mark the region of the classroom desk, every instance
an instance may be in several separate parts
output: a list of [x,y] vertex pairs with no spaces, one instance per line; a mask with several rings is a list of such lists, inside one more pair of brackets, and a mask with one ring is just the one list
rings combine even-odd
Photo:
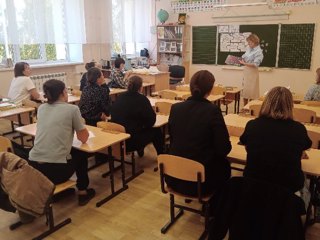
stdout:
[[[73,104],[75,104],[80,101],[80,96],[79,96],[68,94],[68,103]],[[42,92],[39,93],[40,95],[39,101],[44,102],[42,103],[47,102],[47,100],[44,96],[44,93]]]
[[[320,176],[320,150],[316,149],[308,149],[310,150],[306,150],[306,152],[309,157],[309,159],[303,159],[301,160],[303,173],[304,172],[308,175],[318,177]],[[245,149],[245,146],[241,145],[238,144],[239,140],[239,137],[231,136],[230,135],[230,140],[232,145],[232,149],[230,153],[228,154],[227,158],[230,162],[245,165],[246,161],[247,153]]]
[[[209,95],[207,99],[211,102],[219,106],[220,106],[220,100],[224,98],[226,96],[222,95]],[[177,94],[177,99],[182,99],[183,96],[189,94],[191,94],[190,91],[181,91],[175,90],[165,89],[166,90],[164,91],[173,92]],[[157,92],[152,93],[156,96],[160,94]]]
[[158,114],[156,116],[156,121],[153,127],[157,128],[158,127],[163,127],[167,125],[168,123],[169,117],[168,115]]
[[[235,101],[234,108],[234,113],[239,113],[240,107],[240,94],[243,89],[244,88],[234,87],[225,87],[226,89],[225,94],[225,98],[228,100],[233,100]],[[187,84],[185,84],[180,86],[189,87],[189,85]],[[187,92],[190,94],[190,91]],[[182,91],[185,92],[187,91]]]
[[233,100],[235,101],[234,106],[234,113],[239,113],[240,109],[240,94],[243,89],[244,88],[232,87],[232,90],[230,86],[230,89],[226,90],[225,95],[226,93],[225,97],[227,100],[231,99],[229,100]]
[[158,98],[148,97],[149,100],[153,108],[154,106],[155,108],[155,103],[158,102],[168,102],[173,104],[178,103],[183,101],[179,100],[175,100],[169,99]]
[[[227,126],[228,131],[230,136],[241,136],[243,132],[248,121],[249,121],[255,118],[256,117],[248,115],[242,116],[234,114],[229,114],[224,116],[224,120]],[[307,131],[312,131],[318,133],[320,133],[320,125],[307,123],[303,125],[306,127]]]
[[[112,151],[111,146],[120,142],[121,162],[122,184],[122,188],[116,191],[114,189],[114,172],[113,161],[109,160],[110,172],[110,176],[111,194],[105,198],[96,203],[96,206],[99,207],[103,204],[119,194],[128,188],[126,184],[125,173],[124,154],[124,148],[123,146],[126,139],[130,138],[130,135],[126,133],[114,133],[104,131],[100,128],[95,127],[86,125],[86,127],[90,134],[89,138],[87,142],[83,144],[75,137],[72,145],[75,148],[88,153],[94,153],[107,148],[110,155],[112,155]],[[37,125],[36,123],[20,127],[15,130],[23,134],[34,136],[36,135]]]
[[[294,108],[297,108],[310,110],[315,112],[316,114],[316,119],[317,117],[316,121],[317,123],[320,122],[320,107],[316,106],[309,106],[301,104],[294,104]],[[244,110],[249,111],[249,107],[252,105],[262,105],[262,101],[260,100],[254,100],[250,101],[247,105],[245,105],[243,109],[246,109]]]
[[[35,110],[35,108],[29,107],[16,107],[18,108],[7,109],[9,110],[0,111],[0,118],[2,118],[10,120],[11,124],[11,131],[2,134],[5,135],[13,133],[15,131],[14,126],[14,122],[16,118],[12,118],[16,116],[17,116],[18,120],[18,126],[23,126],[21,114],[28,114],[29,122],[32,123],[32,114]],[[21,144],[24,145],[23,139],[21,136]],[[16,138],[15,136],[14,138]]]
[[150,73],[147,71],[134,70],[132,74],[133,75],[140,76],[143,80],[143,82],[148,83],[153,83],[154,85],[154,90],[156,91],[160,91],[165,89],[169,89],[170,85],[169,84],[170,73],[168,72]]
[[[155,86],[154,83],[143,82],[143,89],[144,95],[148,96],[148,92],[150,93],[149,95],[151,95],[153,87]],[[118,95],[127,91],[127,89],[117,88],[110,88],[110,92],[109,94],[110,96],[114,96],[117,97]]]

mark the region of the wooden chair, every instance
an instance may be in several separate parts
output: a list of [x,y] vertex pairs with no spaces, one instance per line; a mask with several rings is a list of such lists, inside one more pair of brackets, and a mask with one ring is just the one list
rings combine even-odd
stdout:
[[308,130],[307,132],[309,137],[312,141],[312,145],[311,148],[318,149],[320,149],[320,133]]
[[175,100],[177,97],[177,93],[169,91],[163,90],[158,92],[160,93],[159,94],[160,98],[169,99]]
[[156,112],[160,114],[167,115],[171,114],[170,113],[171,107],[172,107],[172,103],[166,102],[155,102]]
[[225,93],[226,89],[224,87],[220,86],[214,86],[211,93],[213,95],[225,95]]
[[[67,218],[58,224],[55,225],[54,220],[53,211],[52,204],[53,206],[52,199],[53,198],[51,198],[45,210],[46,221],[46,225],[47,223],[49,229],[42,233],[38,236],[32,239],[35,240],[41,240],[45,238],[51,234],[55,232],[72,221],[71,218]],[[71,180],[67,180],[66,182],[56,185],[54,191],[53,196],[62,192],[70,188],[73,188],[76,184],[76,182]],[[13,230],[19,227],[24,224],[20,221],[18,221],[18,222],[11,225],[10,226],[10,230]]]
[[13,147],[11,141],[7,138],[3,136],[0,136],[0,152],[9,152],[14,153]]
[[190,91],[190,86],[188,85],[177,85],[176,88],[177,91]]
[[228,112],[228,105],[234,101],[234,99],[231,99],[229,95],[226,94],[226,87],[221,86],[217,85],[219,86],[214,86],[212,91],[211,94],[214,95],[224,95],[226,96],[222,99],[220,101],[222,105],[225,105],[225,111],[224,111],[227,116]]
[[300,108],[294,108],[293,111],[293,116],[295,121],[306,123],[314,123],[316,120],[316,113],[314,111],[306,109]]
[[[169,228],[174,224],[179,217],[183,214],[184,210],[189,211],[205,216],[205,229],[199,239],[205,239],[207,235],[209,219],[209,201],[212,195],[203,196],[201,190],[201,185],[205,180],[205,171],[204,167],[201,163],[185,158],[166,154],[162,154],[157,157],[160,170],[160,175],[161,189],[163,193],[170,193],[170,221],[161,229],[161,233],[166,233]],[[196,197],[181,194],[175,191],[165,184],[164,175],[168,175],[182,180],[196,182],[198,183],[198,196]],[[198,200],[202,206],[202,210],[195,209],[187,206],[175,203],[175,196],[179,196],[186,199]],[[176,215],[175,213],[175,208],[179,209]]]
[[255,117],[259,116],[260,111],[261,107],[261,105],[255,104],[256,105],[251,105],[249,106],[250,114],[251,116],[255,116]]
[[72,95],[77,96],[81,96],[82,92],[82,91],[74,89],[72,91]]
[[[125,128],[121,125],[116,123],[110,122],[101,121],[97,123],[97,127],[101,128],[106,131],[117,133],[126,133]],[[132,167],[132,176],[126,179],[126,183],[130,181],[144,172],[143,170],[136,171],[136,163],[135,158],[134,151],[128,152],[126,151],[126,147],[124,143],[124,149],[126,153],[131,155],[131,161],[123,161],[127,164],[131,165]],[[113,159],[112,157],[109,161],[109,166],[110,170],[112,168],[113,170],[113,161],[120,161],[121,155],[120,147],[120,143],[111,146],[112,154],[113,157],[116,157]],[[107,172],[102,175],[103,177],[107,177],[109,174],[109,172]]]
[[315,106],[320,107],[320,101],[303,101],[299,104],[310,106]]

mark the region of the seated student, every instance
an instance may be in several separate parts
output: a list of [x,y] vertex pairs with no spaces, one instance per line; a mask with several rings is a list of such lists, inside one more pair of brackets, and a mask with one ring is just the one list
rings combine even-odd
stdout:
[[308,90],[304,98],[305,101],[320,101],[320,69],[319,67],[316,71],[316,83],[311,86]]
[[152,142],[158,154],[163,154],[163,137],[160,128],[152,128],[156,120],[156,115],[154,111],[148,98],[141,94],[142,90],[142,79],[137,76],[132,76],[129,80],[128,91],[118,96],[111,109],[111,121],[120,124],[125,127],[127,133],[128,133],[132,136],[126,142],[127,150],[130,151],[137,150],[140,157],[144,155],[144,147],[151,142]]
[[34,84],[30,78],[31,72],[31,70],[29,64],[25,62],[19,62],[15,64],[14,71],[14,76],[15,76],[11,82],[10,89],[9,87],[8,97],[17,104],[21,105],[23,100],[30,99],[37,100],[40,96],[37,90],[36,89]]
[[84,143],[88,140],[89,134],[87,130],[81,121],[81,117],[80,112],[77,106],[67,103],[68,97],[67,91],[63,82],[58,80],[52,79],[44,83],[43,90],[48,102],[41,105],[38,110],[38,115],[37,130],[33,147],[29,155],[30,164],[41,172],[51,180],[55,184],[59,184],[66,181],[76,172],[77,178],[78,198],[78,202],[80,206],[87,204],[95,195],[95,190],[88,187],[89,183],[88,172],[88,164],[86,154],[76,149],[72,148],[72,144],[75,130],[77,139]]
[[120,58],[117,58],[115,61],[115,67],[112,71],[110,75],[110,78],[111,80],[108,85],[109,88],[120,88],[124,89],[127,88],[128,84],[128,79],[131,73],[133,72],[129,71],[126,71],[128,72],[124,73],[124,69],[125,63],[124,59]]
[[[209,71],[201,70],[194,74],[190,83],[191,96],[184,102],[174,104],[171,109],[169,120],[170,148],[169,151],[170,154],[187,158],[197,161],[203,164],[205,168],[205,181],[202,187],[203,193],[210,193],[221,187],[229,178],[231,172],[230,165],[226,157],[231,149],[231,144],[229,140],[229,136],[220,108],[206,99],[210,94],[213,88],[215,78]],[[168,176],[165,177],[166,183],[173,189],[180,193],[184,194],[197,196],[197,183],[185,181]]]
[[[87,73],[88,72],[84,73],[83,74],[80,81],[80,91],[83,91],[84,87],[86,87],[88,85],[87,82]],[[97,67],[96,64],[97,63],[93,61],[85,64],[85,68],[87,71],[91,68],[93,67]]]
[[293,120],[293,100],[291,92],[286,87],[275,87],[269,91],[262,105],[260,112],[259,117],[248,122],[242,135],[239,140],[246,146],[247,156],[247,162],[244,172],[244,176],[280,185],[293,192],[300,190],[304,185],[304,175],[301,169],[301,158],[304,150],[310,148],[312,143],[308,136],[304,125]]
[[85,87],[82,92],[79,104],[80,111],[82,116],[85,120],[87,125],[96,126],[97,122],[106,120],[107,116],[109,116],[110,103],[108,91],[101,87],[104,82],[104,76],[99,68],[93,67],[88,70],[87,74],[88,82],[88,86]]

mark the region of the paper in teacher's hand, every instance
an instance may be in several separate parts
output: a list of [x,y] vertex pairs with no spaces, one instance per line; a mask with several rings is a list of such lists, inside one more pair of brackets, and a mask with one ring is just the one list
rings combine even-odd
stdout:
[[226,64],[229,65],[240,65],[240,63],[241,57],[234,56],[232,55],[228,55],[225,61]]

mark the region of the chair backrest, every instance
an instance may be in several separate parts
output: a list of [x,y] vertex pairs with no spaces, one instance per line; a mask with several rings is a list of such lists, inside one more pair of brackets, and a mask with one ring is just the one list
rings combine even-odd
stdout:
[[181,99],[185,101],[186,100],[191,96],[191,92],[190,94],[185,94],[181,96]]
[[177,87],[176,85],[176,90],[179,91],[190,91],[190,86],[188,85],[178,85]]
[[161,114],[168,115],[170,114],[171,106],[172,108],[172,103],[166,102],[155,102],[156,112]]
[[310,139],[311,139],[312,143],[312,144],[311,148],[318,149],[320,149],[320,133],[308,130],[307,132]]
[[184,82],[185,72],[185,67],[183,66],[177,65],[173,65],[169,67],[170,77],[170,85],[174,85],[180,83],[180,82]]
[[261,107],[261,105],[255,104],[256,105],[251,105],[249,106],[250,114],[250,115],[255,116],[259,116],[260,111]]
[[170,91],[162,90],[164,91],[160,91],[159,94],[160,98],[169,99],[175,100],[177,96],[177,93]]
[[310,106],[319,106],[320,108],[320,101],[303,101],[299,104]]
[[184,66],[176,65],[172,65],[169,67],[170,77],[171,78],[181,78],[181,79],[185,77],[185,68]]
[[201,182],[205,182],[205,171],[204,166],[200,163],[193,160],[177,156],[166,154],[160,154],[157,159],[159,166],[162,164],[163,172],[164,174],[183,180],[188,181],[197,182],[197,174],[200,173],[201,175]]
[[[116,123],[110,122],[101,121],[97,123],[97,127],[104,129],[102,130],[117,132],[121,133],[125,133],[126,132],[124,127],[121,125]],[[116,159],[120,159],[121,155],[120,148],[119,144],[116,144],[112,145],[112,154]]]
[[214,95],[225,95],[226,90],[225,87],[219,86],[214,86],[212,91],[211,94]]
[[0,136],[0,152],[12,152],[12,153],[14,152],[13,147],[11,141],[7,138],[3,136]]
[[72,91],[72,95],[77,96],[81,96],[82,92],[82,91],[74,89]]
[[293,111],[293,116],[295,121],[306,123],[311,123],[315,122],[316,118],[316,113],[314,111],[306,109],[300,108],[294,108]]

